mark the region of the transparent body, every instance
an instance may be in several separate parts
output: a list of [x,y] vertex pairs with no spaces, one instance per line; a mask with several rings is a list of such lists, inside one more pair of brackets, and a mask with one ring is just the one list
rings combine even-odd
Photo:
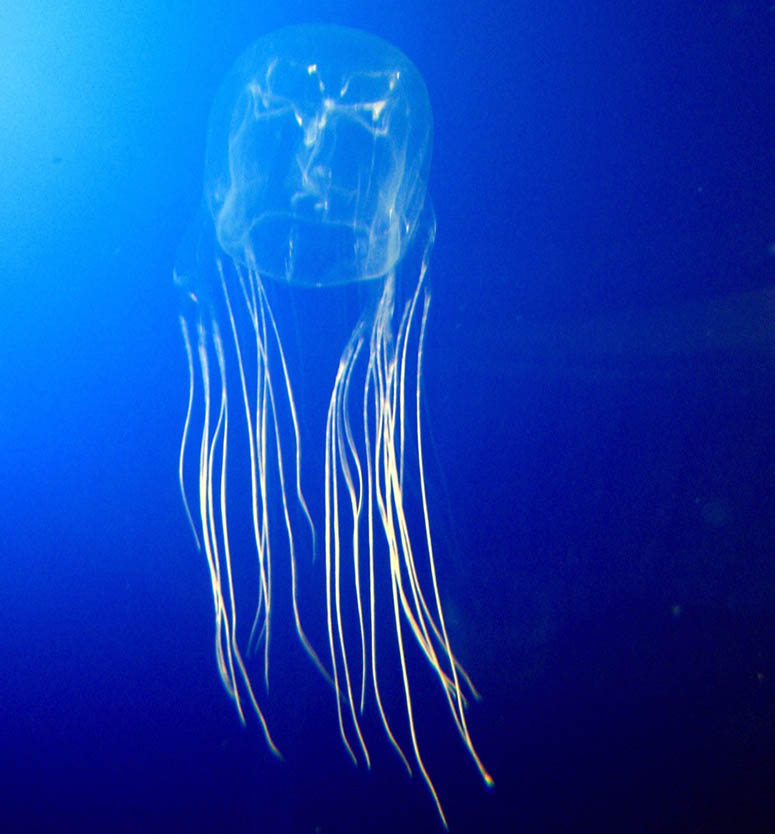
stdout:
[[[188,362],[190,387],[180,452],[179,477],[186,513],[209,570],[214,604],[216,658],[222,682],[244,722],[246,704],[258,718],[270,749],[278,756],[247,655],[262,652],[264,681],[267,685],[275,594],[289,594],[297,635],[310,658],[331,685],[341,739],[352,760],[371,763],[361,719],[368,705],[375,709],[390,742],[409,771],[419,770],[446,825],[441,803],[421,754],[407,655],[421,657],[439,684],[439,696],[487,785],[492,782],[475,751],[466,722],[466,694],[477,694],[453,653],[438,588],[425,479],[421,419],[422,354],[430,299],[426,276],[436,223],[426,190],[433,122],[427,92],[415,66],[398,50],[372,35],[331,25],[285,28],[258,41],[236,62],[216,98],[209,125],[202,210],[180,250],[174,274],[185,301],[180,321]],[[373,287],[373,302],[364,309],[340,353],[319,438],[323,450],[321,518],[312,519],[302,481],[300,430],[291,371],[285,355],[282,323],[275,317],[268,287],[278,281],[292,291],[329,293],[348,284]],[[318,548],[323,552],[324,574],[317,598],[326,622],[324,641],[312,639],[303,628],[298,576]],[[245,614],[242,558],[233,546],[235,517],[252,529],[252,605]],[[402,715],[389,715],[380,690],[386,679],[402,683]],[[278,586],[277,558],[289,559],[290,588]],[[403,483],[409,471],[420,488],[411,507]],[[308,540],[312,553],[301,553]]]
[[424,202],[431,149],[432,118],[426,89],[415,67],[397,49],[376,37],[337,27],[290,27],[261,40],[238,60],[223,85],[211,114],[205,172],[205,196],[220,248],[243,265],[250,262],[263,277],[316,286],[381,278],[394,269],[414,236]]

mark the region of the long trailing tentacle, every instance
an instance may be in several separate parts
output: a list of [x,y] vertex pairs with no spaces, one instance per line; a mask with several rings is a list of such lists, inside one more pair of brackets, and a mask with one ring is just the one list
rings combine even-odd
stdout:
[[[407,723],[414,761],[433,798],[442,822],[446,825],[443,808],[420,752],[405,638],[410,633],[441,684],[449,712],[466,747],[488,787],[493,781],[477,754],[467,727],[465,686],[475,698],[479,695],[453,652],[445,620],[437,578],[423,457],[421,417],[422,365],[430,298],[425,282],[426,257],[410,298],[396,310],[396,275],[388,275],[377,304],[369,336],[362,405],[364,464],[360,457],[350,421],[349,390],[355,361],[363,343],[357,327],[340,361],[329,403],[325,445],[325,506],[326,614],[335,688],[343,678],[344,701],[349,705],[350,722],[368,763],[368,756],[356,712],[343,625],[341,555],[339,489],[349,498],[353,528],[351,540],[355,596],[362,662],[360,712],[364,705],[365,665],[371,666],[371,681],[378,711],[389,740],[411,774],[410,764],[395,736],[381,697],[378,669],[375,561],[383,546],[386,551],[393,615],[393,638],[397,647]],[[419,477],[423,532],[420,545],[410,530],[404,486],[405,467],[412,463]],[[356,758],[345,727],[342,705],[337,704],[340,735],[352,759]],[[362,572],[368,581],[368,640],[365,630],[361,592]],[[414,445],[410,457],[407,420],[414,422]],[[365,515],[366,542],[363,546],[358,527]],[[367,560],[367,571],[360,572],[361,559]],[[420,571],[420,551],[424,552],[424,569]],[[412,384],[415,389],[412,399],[407,391]],[[416,370],[412,379],[409,372],[411,366]]]
[[[221,680],[244,723],[243,699],[250,703],[274,755],[281,755],[272,739],[243,657],[238,629],[227,492],[230,431],[229,376],[234,377],[249,461],[249,506],[257,565],[256,606],[247,648],[263,643],[263,677],[268,688],[272,589],[273,538],[270,528],[270,493],[277,485],[288,546],[291,571],[291,597],[297,634],[306,652],[334,689],[340,735],[351,758],[357,763],[356,748],[371,765],[359,719],[365,708],[369,680],[385,732],[410,774],[413,769],[393,730],[382,698],[378,668],[377,563],[385,553],[393,622],[380,637],[380,645],[391,637],[397,651],[409,739],[414,761],[446,827],[443,808],[421,754],[407,651],[407,638],[417,646],[440,683],[448,710],[466,747],[487,785],[493,784],[474,747],[466,720],[467,693],[479,696],[452,649],[438,583],[428,503],[421,420],[422,367],[430,298],[425,281],[426,258],[409,298],[397,306],[395,273],[387,275],[368,330],[363,319],[356,327],[341,358],[328,404],[324,451],[324,503],[325,607],[331,668],[325,667],[302,627],[298,597],[297,534],[291,517],[281,416],[289,420],[293,435],[293,477],[297,503],[309,526],[314,550],[315,528],[301,487],[300,432],[288,369],[278,327],[261,279],[254,267],[234,267],[237,291],[218,261],[221,296],[232,347],[228,355],[214,314],[199,316],[195,352],[186,319],[180,318],[189,371],[189,394],[179,456],[179,480],[187,517],[208,565],[214,603],[216,659]],[[192,513],[183,477],[198,390],[201,403],[201,436],[199,444],[198,513]],[[415,471],[420,484],[421,536],[411,532],[404,481],[407,468]],[[357,633],[359,651],[348,650],[345,577],[351,577]],[[354,429],[351,413],[351,389],[354,378],[362,379],[361,424]],[[248,335],[239,321],[235,303],[249,323]],[[363,353],[367,356],[363,370],[355,370]],[[275,388],[273,373],[279,372],[280,387]],[[349,551],[352,565],[346,568],[345,554]],[[343,536],[349,518],[351,534]]]
[[[291,384],[274,317],[257,271],[234,266],[234,276],[227,275],[222,261],[216,260],[221,306],[230,336],[230,352],[222,339],[215,311],[204,304],[197,305],[197,364],[186,317],[180,319],[189,372],[189,394],[179,456],[179,480],[185,508],[198,548],[205,553],[214,601],[216,662],[223,685],[234,703],[240,720],[245,723],[244,697],[248,700],[262,727],[269,749],[279,757],[243,657],[237,622],[238,605],[233,568],[227,493],[230,434],[229,377],[233,378],[240,408],[249,464],[249,503],[257,566],[257,593],[255,614],[247,645],[263,642],[264,678],[268,686],[270,620],[272,609],[272,542],[269,505],[274,484],[278,485],[288,542],[292,577],[292,600],[297,632],[304,647],[326,679],[333,683],[302,627],[298,603],[295,534],[290,512],[283,451],[284,441],[270,367],[270,338],[279,356],[283,382],[281,390],[292,419],[295,444],[296,496],[314,538],[314,530],[300,482],[300,438]],[[198,514],[192,514],[186,489],[185,470],[198,390],[201,416],[197,482]],[[240,317],[250,323],[246,330],[234,305],[240,305]],[[267,453],[271,443],[275,458]]]

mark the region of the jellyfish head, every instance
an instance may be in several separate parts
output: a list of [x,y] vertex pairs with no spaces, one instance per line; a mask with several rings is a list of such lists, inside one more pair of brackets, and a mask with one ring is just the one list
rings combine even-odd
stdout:
[[256,43],[237,63],[220,90],[210,121],[205,172],[205,198],[219,246],[234,260],[255,269],[262,276],[295,284],[319,286],[375,279],[390,272],[405,253],[415,233],[423,205],[430,158],[432,120],[426,88],[414,65],[398,50],[378,38],[342,27],[287,28]]

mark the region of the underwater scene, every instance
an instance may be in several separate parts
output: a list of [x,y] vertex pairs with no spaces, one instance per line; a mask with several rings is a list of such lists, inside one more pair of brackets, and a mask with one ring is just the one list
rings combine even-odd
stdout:
[[4,832],[525,832],[773,832],[775,828],[775,8],[770,2],[413,3],[331,1],[10,2],[0,12],[0,831]]

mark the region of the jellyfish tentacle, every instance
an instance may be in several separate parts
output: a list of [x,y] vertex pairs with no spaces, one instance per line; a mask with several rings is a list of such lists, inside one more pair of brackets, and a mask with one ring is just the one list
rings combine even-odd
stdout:
[[[227,482],[228,437],[228,400],[224,349],[217,324],[212,318],[208,328],[200,317],[197,327],[198,335],[197,351],[202,385],[203,414],[199,458],[199,514],[200,532],[197,537],[201,542],[207,561],[213,596],[215,624],[214,632],[216,661],[221,680],[236,709],[241,722],[245,724],[245,715],[237,681],[237,671],[242,680],[271,752],[281,759],[281,755],[270,734],[267,723],[254,695],[251,683],[240,652],[236,632],[237,624],[228,527],[226,486]],[[211,347],[215,355],[220,381],[219,400],[214,428],[212,424],[213,402],[209,355]]]
[[[225,427],[227,423],[227,397],[223,351],[217,324],[213,321],[211,336],[219,372],[220,386],[220,401],[216,424],[208,444],[207,463],[207,510],[208,538],[216,576],[219,619],[218,660],[223,681],[227,682],[242,722],[245,721],[236,680],[233,655],[234,637],[233,628],[235,613],[233,604],[229,610],[224,594],[222,570],[222,559],[227,573],[227,585],[230,578],[230,565],[228,539],[223,523],[218,528],[218,521],[225,522],[225,516],[216,517],[213,480],[218,447],[221,451],[221,465],[219,481],[219,495],[225,488],[225,466],[227,449]],[[219,533],[224,546],[224,553],[222,557],[219,545]]]
[[[366,669],[366,643],[361,586],[360,565],[360,521],[362,509],[363,475],[362,469],[349,418],[349,390],[352,373],[363,345],[363,341],[358,328],[353,335],[354,345],[347,359],[347,365],[342,383],[339,387],[336,408],[336,426],[338,459],[350,501],[352,521],[352,543],[353,581],[355,592],[361,651],[361,683],[359,705],[359,712],[363,714],[365,699]],[[349,463],[348,453],[352,458],[357,478],[357,486]]]
[[[423,352],[430,300],[430,295],[426,294],[423,306],[417,352],[416,405],[416,428],[418,452],[417,457],[419,471],[423,514],[429,565],[438,619],[447,656],[451,662],[450,668],[454,683],[453,691],[457,699],[456,721],[465,745],[473,759],[484,781],[489,787],[494,784],[493,779],[484,766],[475,749],[468,730],[465,715],[465,700],[462,695],[458,677],[459,669],[475,695],[479,695],[471,684],[466,673],[458,663],[451,649],[438,587],[434,555],[433,540],[431,535],[423,457],[421,418],[421,376]],[[447,698],[450,699],[450,691],[446,690]]]
[[387,546],[394,620],[394,629],[398,650],[407,720],[412,748],[418,769],[432,797],[443,825],[447,828],[447,821],[437,792],[428,772],[421,754],[417,737],[403,635],[402,614],[408,619],[409,607],[402,585],[400,547],[395,528],[396,522],[394,514],[400,507],[396,502],[395,488],[398,484],[399,475],[396,463],[395,434],[396,384],[394,347],[391,322],[394,306],[395,276],[391,275],[386,281],[372,328],[371,349],[373,357],[375,396],[380,403],[374,428],[373,452],[375,477],[374,482],[375,498]]
[[[338,573],[339,541],[338,523],[336,504],[336,466],[331,463],[334,402],[337,394],[337,382],[335,382],[327,414],[324,450],[324,512],[325,516],[324,535],[324,553],[326,600],[326,622],[335,692],[340,692],[337,656],[337,645],[334,635],[334,613],[332,605],[332,583],[336,585],[335,591],[337,602],[335,611],[339,612]],[[338,725],[343,743],[353,762],[357,765],[357,758],[348,739],[343,720],[341,700],[338,696],[336,701]],[[341,616],[336,624],[341,638]],[[335,562],[332,575],[332,553]],[[337,371],[337,381],[340,375]]]
[[402,310],[394,338],[392,334],[393,287],[387,282],[375,319],[371,342],[373,358],[371,383],[375,386],[377,400],[381,404],[376,413],[374,448],[369,454],[368,477],[372,456],[376,465],[374,485],[375,499],[388,547],[396,633],[405,691],[407,715],[414,754],[420,770],[443,818],[437,794],[425,767],[419,750],[408,678],[401,620],[405,622],[441,683],[452,717],[464,743],[488,787],[493,779],[484,767],[473,745],[465,718],[466,699],[463,695],[460,678],[478,695],[452,650],[445,623],[437,581],[430,526],[422,448],[420,413],[422,381],[422,357],[430,298],[427,289],[422,305],[416,359],[416,377],[417,463],[420,474],[423,522],[425,530],[428,566],[435,609],[432,613],[419,579],[415,555],[404,507],[403,481],[406,450],[406,375],[408,363],[408,347],[415,320],[425,272],[424,263],[413,294]]
[[[358,537],[359,501],[346,457],[344,440],[341,436],[343,399],[353,367],[361,348],[361,343],[356,330],[340,360],[327,413],[325,443],[325,548],[327,625],[335,685],[338,691],[338,672],[337,653],[341,654],[346,696],[353,726],[367,765],[370,768],[370,758],[359,723],[353,695],[344,631],[341,603],[341,548],[339,516],[338,474],[341,469],[350,500],[353,517],[353,554],[356,595],[362,647],[365,657],[365,645],[358,561]],[[357,762],[344,727],[341,702],[337,698],[337,713],[341,735],[346,748],[353,759]],[[333,585],[334,608],[332,612],[331,589]],[[333,627],[334,615],[336,619],[336,640]]]
[[271,324],[276,345],[280,359],[282,372],[292,424],[295,443],[295,472],[297,500],[301,508],[309,527],[312,539],[312,550],[314,555],[316,548],[316,530],[302,490],[301,479],[301,447],[299,423],[288,368],[277,325],[261,281],[257,279],[259,293],[266,309],[267,317]]
[[411,776],[412,769],[406,756],[394,735],[381,698],[377,669],[376,632],[375,552],[374,531],[374,505],[378,500],[378,493],[376,485],[378,474],[375,470],[377,465],[377,454],[373,451],[375,444],[371,439],[369,428],[369,398],[373,393],[374,425],[378,425],[381,419],[381,405],[378,390],[378,372],[377,367],[378,357],[374,351],[370,349],[364,388],[363,407],[364,441],[367,479],[367,521],[368,543],[370,638],[370,655],[373,687],[379,715],[388,738]]
[[[282,460],[282,449],[279,424],[273,388],[270,383],[269,392],[276,443],[276,450],[285,524],[289,543],[291,574],[291,596],[296,630],[303,647],[325,679],[333,686],[334,682],[317,654],[302,625],[298,602],[298,573],[293,532],[288,506],[284,470]],[[299,424],[287,365],[275,318],[258,273],[252,271],[253,283],[257,288],[259,301],[271,326],[280,361],[283,380],[292,422],[295,444],[296,496],[311,531],[313,554],[315,549],[316,535],[314,525],[301,486],[301,448]],[[269,379],[269,366],[267,362],[266,374]]]
[[180,315],[179,319],[186,353],[189,381],[189,390],[187,406],[181,440],[179,455],[179,485],[187,519],[195,539],[197,550],[201,552],[201,545],[198,533],[192,515],[185,487],[184,470],[185,453],[187,446],[193,408],[195,391],[195,377],[193,355],[185,316]]
[[[391,324],[394,307],[395,275],[387,278],[374,320],[370,342],[375,398],[378,403],[372,448],[374,474],[374,496],[387,546],[394,619],[394,630],[398,649],[407,718],[412,748],[417,766],[431,794],[443,824],[447,826],[446,819],[439,797],[422,758],[417,737],[402,629],[401,610],[405,617],[409,607],[403,591],[399,552],[400,548],[395,529],[395,504],[393,490],[398,478],[398,470],[395,463],[395,420],[396,400],[394,343]],[[389,731],[392,741],[408,765],[399,747]],[[387,719],[382,718],[388,732]]]
[[230,675],[227,663],[224,658],[223,635],[224,603],[221,590],[220,575],[220,568],[214,546],[215,535],[211,521],[211,495],[211,448],[214,441],[210,434],[211,394],[207,339],[207,333],[201,320],[198,325],[198,353],[203,385],[204,413],[200,445],[199,468],[199,514],[202,536],[202,541],[209,570],[214,603],[216,660],[220,678],[230,697],[234,700],[240,719],[244,724],[244,718],[234,680]]
[[264,676],[268,682],[269,611],[271,599],[271,546],[268,528],[268,476],[267,463],[268,433],[273,434],[280,496],[289,549],[292,583],[292,600],[296,629],[303,646],[323,676],[334,685],[302,626],[298,603],[296,547],[288,500],[282,442],[270,361],[268,339],[271,332],[279,357],[287,403],[294,424],[297,498],[314,537],[314,528],[301,487],[300,476],[300,438],[293,394],[286,362],[273,312],[260,277],[254,269],[236,269],[248,315],[254,331],[256,356],[256,405],[251,407],[240,343],[232,305],[224,276],[222,286],[234,340],[246,417],[251,461],[251,481],[253,524],[260,571],[259,600],[248,645],[264,641]]
[[[267,556],[264,545],[264,530],[259,520],[259,493],[261,484],[259,466],[260,455],[257,446],[260,442],[258,435],[254,433],[253,416],[241,346],[230,296],[228,290],[222,263],[218,259],[217,264],[223,296],[233,338],[235,353],[248,437],[248,451],[250,470],[251,516],[259,570],[259,590],[257,606],[248,642],[249,647],[254,644],[254,635],[260,622],[262,635],[266,619],[266,613],[262,621],[261,614],[269,605],[267,568],[266,564]],[[251,321],[255,330],[257,326],[256,311],[249,301],[244,282],[240,281]],[[257,376],[260,376],[260,358],[257,364]]]
[[231,621],[229,645],[229,670],[236,694],[237,690],[234,668],[235,661],[248,693],[248,697],[258,718],[268,745],[272,753],[279,758],[282,757],[270,734],[265,717],[257,702],[239,647],[237,636],[237,608],[235,600],[230,545],[229,541],[226,498],[228,434],[228,396],[226,384],[225,358],[218,328],[214,322],[213,335],[222,385],[220,424],[222,419],[220,490],[220,509],[221,531],[224,553],[224,562],[226,570],[231,614]]

